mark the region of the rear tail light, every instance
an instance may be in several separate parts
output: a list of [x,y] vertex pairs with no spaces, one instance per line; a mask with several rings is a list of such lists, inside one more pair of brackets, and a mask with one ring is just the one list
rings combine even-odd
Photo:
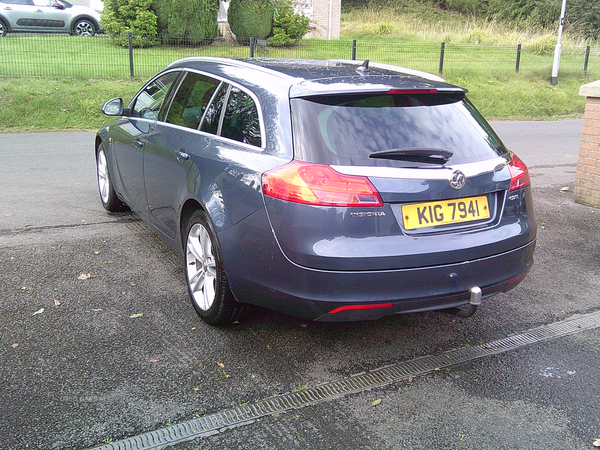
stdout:
[[511,151],[512,161],[508,165],[510,171],[511,177],[510,191],[518,190],[530,185],[530,178],[528,170],[524,162],[513,153]]
[[384,205],[379,194],[368,178],[341,174],[329,166],[293,161],[287,165],[274,169],[263,174],[262,181],[264,195],[297,203],[322,206],[351,206],[374,207]]

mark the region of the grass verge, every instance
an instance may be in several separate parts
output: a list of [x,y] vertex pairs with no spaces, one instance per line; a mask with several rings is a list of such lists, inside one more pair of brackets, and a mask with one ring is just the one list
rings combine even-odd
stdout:
[[[65,79],[61,80],[17,79],[0,79],[0,132],[52,131],[71,130],[97,130],[105,118],[99,110],[106,100],[120,96],[128,102],[143,84],[143,79],[122,81]],[[518,120],[552,120],[582,116],[585,108],[585,98],[578,95],[580,86],[587,81],[579,76],[565,76],[561,78],[558,86],[552,87],[545,78],[530,76],[516,76],[496,77],[454,74],[447,77],[448,82],[466,87],[470,92],[469,97],[487,119]]]
[[[144,80],[122,81],[92,80],[86,81],[72,79],[56,80],[22,79],[0,79],[0,132],[80,130],[97,130],[105,119],[99,109],[107,99],[120,96],[128,102],[142,85]],[[580,86],[587,81],[575,76],[561,78],[559,85],[553,88],[545,79],[531,76],[519,76],[499,77],[452,75],[446,81],[466,87],[470,92],[469,97],[487,119],[518,120],[552,120],[564,118],[582,117],[585,106],[585,98],[578,95]]]
[[143,84],[143,80],[123,81],[60,79],[0,79],[0,132],[47,131],[82,130],[97,130],[103,122],[104,117],[100,110],[104,102],[109,99],[118,96],[122,97],[128,102]]

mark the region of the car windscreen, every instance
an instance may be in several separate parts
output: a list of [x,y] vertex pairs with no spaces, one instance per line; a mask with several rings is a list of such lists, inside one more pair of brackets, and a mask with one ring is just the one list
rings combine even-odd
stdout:
[[291,104],[295,159],[308,162],[336,165],[358,165],[400,167],[421,167],[427,164],[427,159],[401,156],[411,152],[421,152],[440,153],[444,155],[443,163],[456,164],[476,162],[507,154],[507,150],[489,125],[461,92],[441,93],[431,94],[416,93],[412,94],[384,94],[319,96],[291,99]]

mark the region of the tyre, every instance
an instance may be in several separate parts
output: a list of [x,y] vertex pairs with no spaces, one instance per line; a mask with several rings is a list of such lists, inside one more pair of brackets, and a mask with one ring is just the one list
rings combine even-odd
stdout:
[[104,208],[109,211],[120,211],[126,208],[125,204],[117,197],[113,187],[107,159],[104,147],[102,143],[100,143],[97,152],[97,169],[98,187],[101,201]]
[[0,20],[0,37],[2,37],[6,35],[8,30],[8,25],[2,20]]
[[80,36],[94,36],[96,32],[96,26],[91,20],[87,19],[79,19],[75,24],[73,28],[74,34]]
[[229,287],[217,241],[205,213],[201,211],[195,211],[191,216],[187,224],[185,238],[185,251],[184,255],[185,271],[189,294],[194,308],[203,321],[211,325],[221,325],[233,322],[241,318],[247,310],[247,305],[237,302],[234,298]]

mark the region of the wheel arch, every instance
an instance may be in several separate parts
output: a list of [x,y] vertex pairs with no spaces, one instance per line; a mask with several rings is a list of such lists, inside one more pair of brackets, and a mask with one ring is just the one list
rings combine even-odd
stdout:
[[1,21],[5,29],[5,32],[9,32],[12,30],[8,21],[3,15],[0,15],[0,23]]
[[75,17],[71,22],[70,32],[75,32],[75,27],[77,23],[81,20],[87,20],[91,22],[94,25],[96,34],[100,29],[100,25],[98,21],[94,18],[85,14]]
[[187,230],[186,230],[189,219],[195,211],[200,210],[204,212],[209,220],[211,220],[205,209],[196,199],[191,198],[186,200],[181,210],[180,215],[180,222],[179,226],[181,246],[182,246],[182,251],[185,251],[185,242]]
[[95,153],[96,157],[97,157],[98,152],[100,144],[103,143],[103,139],[98,135],[96,135],[95,140]]

